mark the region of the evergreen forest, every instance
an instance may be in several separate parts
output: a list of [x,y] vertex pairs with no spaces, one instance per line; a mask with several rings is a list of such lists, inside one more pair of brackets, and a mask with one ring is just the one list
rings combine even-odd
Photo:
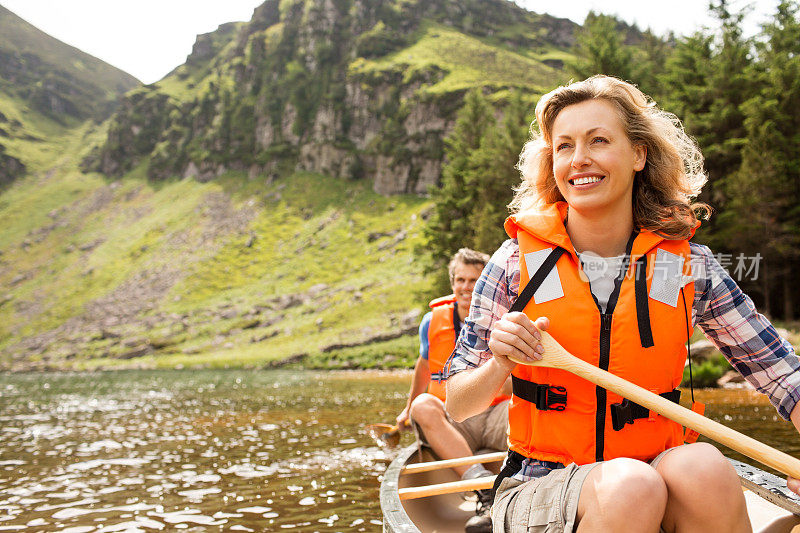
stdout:
[[[702,150],[709,179],[698,201],[711,205],[714,214],[702,224],[693,240],[710,246],[718,259],[762,311],[773,317],[794,321],[800,311],[800,283],[796,274],[800,263],[800,18],[798,2],[782,1],[756,36],[745,36],[741,25],[746,12],[733,10],[727,1],[716,1],[709,8],[717,24],[711,29],[686,36],[659,36],[644,30],[631,43],[627,27],[613,16],[591,13],[575,38],[574,59],[566,64],[576,81],[597,74],[613,75],[634,83],[664,109],[675,114]],[[453,132],[446,138],[441,187],[432,192],[436,208],[426,228],[428,267],[437,277],[431,295],[447,290],[448,280],[442,273],[448,257],[463,245],[491,253],[506,239],[502,224],[515,186],[521,181],[515,166],[522,145],[529,135],[535,101],[526,100],[530,95],[513,93],[498,110],[480,89],[466,95]]]

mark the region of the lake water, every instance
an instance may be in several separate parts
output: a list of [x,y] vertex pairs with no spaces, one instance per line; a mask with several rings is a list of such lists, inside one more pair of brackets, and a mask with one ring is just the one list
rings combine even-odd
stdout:
[[[139,371],[89,374],[24,374],[0,376],[0,531],[63,531],[71,533],[125,531],[381,531],[378,491],[381,475],[392,456],[378,447],[364,432],[365,423],[392,422],[405,400],[410,373],[369,372],[203,371]],[[707,414],[731,427],[795,455],[800,455],[800,438],[790,424],[779,420],[773,408],[759,395],[750,391],[696,391],[697,398],[708,403]]]

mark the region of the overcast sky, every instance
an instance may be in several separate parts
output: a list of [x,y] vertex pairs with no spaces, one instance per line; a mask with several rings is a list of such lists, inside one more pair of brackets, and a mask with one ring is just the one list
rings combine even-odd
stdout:
[[[255,7],[264,0],[139,0],[134,2],[111,0],[0,0],[0,4],[45,32],[133,75],[145,83],[155,82],[186,60],[197,34],[211,32],[224,22],[249,20]],[[630,23],[636,23],[641,29],[650,28],[661,35],[671,30],[679,34],[688,34],[704,25],[713,24],[706,12],[707,1],[700,0],[643,1],[639,0],[564,0],[557,2],[538,0],[516,0],[518,4],[534,12],[546,12],[558,17],[568,18],[582,25],[589,10],[616,15]],[[733,6],[753,5],[753,10],[746,23],[746,31],[752,35],[761,23],[773,12],[778,0],[734,0]]]

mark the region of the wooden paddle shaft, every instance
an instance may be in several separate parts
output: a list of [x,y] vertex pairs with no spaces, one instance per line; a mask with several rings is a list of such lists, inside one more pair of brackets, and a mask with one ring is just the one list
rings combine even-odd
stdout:
[[488,489],[492,487],[496,476],[488,476],[470,480],[466,480],[413,487],[402,488],[398,490],[400,500],[406,500],[459,492],[465,492]]
[[474,464],[501,461],[507,456],[507,452],[496,452],[444,460],[420,463],[410,464],[404,467],[402,472],[408,474],[412,473],[425,472],[434,470]]
[[511,359],[520,364],[557,368],[573,373],[601,387],[618,394],[735,450],[776,470],[795,478],[800,478],[800,460],[672,402],[654,393],[579,359],[568,352],[548,333],[542,331],[542,344],[545,350],[543,360],[534,362]]

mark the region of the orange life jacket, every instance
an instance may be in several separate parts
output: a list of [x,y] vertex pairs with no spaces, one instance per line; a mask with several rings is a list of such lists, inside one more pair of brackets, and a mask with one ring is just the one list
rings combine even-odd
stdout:
[[446,392],[446,384],[444,370],[447,362],[454,349],[457,338],[455,327],[457,318],[456,301],[455,295],[450,295],[433,300],[428,304],[432,309],[432,315],[428,330],[428,362],[431,377],[427,392],[445,402]]
[[[537,212],[521,213],[507,218],[505,228],[510,237],[518,239],[520,251],[520,292],[536,273],[527,271],[526,254],[543,257],[543,250],[563,250],[554,265],[564,295],[538,304],[532,297],[523,312],[533,320],[543,315],[550,318],[549,332],[571,354],[676,402],[675,390],[681,382],[686,356],[685,346],[694,297],[694,283],[684,286],[684,278],[672,277],[672,285],[654,295],[649,292],[659,270],[668,259],[681,275],[689,274],[690,252],[688,240],[667,240],[648,231],[639,232],[628,245],[630,259],[625,276],[610,298],[606,313],[601,313],[593,297],[563,223],[567,206],[562,201]],[[650,460],[663,451],[683,442],[682,426],[563,370],[517,365],[513,371],[514,391],[509,409],[509,447],[524,456],[542,460],[582,464],[622,457]],[[664,293],[679,297],[676,303],[664,302]],[[656,265],[657,253],[662,263]]]
[[[428,330],[428,361],[431,378],[427,392],[434,395],[445,402],[446,394],[446,373],[445,366],[454,349],[458,333],[455,328],[458,319],[455,294],[432,300],[429,305],[432,309],[432,315]],[[510,399],[508,395],[497,395],[491,405]]]

